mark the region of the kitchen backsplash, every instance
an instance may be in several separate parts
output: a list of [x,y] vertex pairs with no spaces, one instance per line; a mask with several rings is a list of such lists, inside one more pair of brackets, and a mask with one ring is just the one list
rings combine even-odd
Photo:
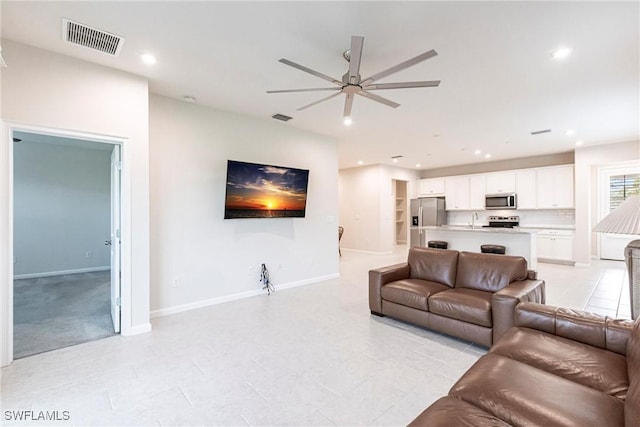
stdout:
[[[476,225],[487,225],[489,221],[488,216],[520,216],[520,226],[525,227],[558,226],[568,227],[575,226],[575,210],[571,209],[565,209],[563,210],[494,210],[490,211],[482,210],[476,211],[479,217],[475,222]],[[469,225],[472,221],[473,211],[449,211],[447,215],[449,225]]]

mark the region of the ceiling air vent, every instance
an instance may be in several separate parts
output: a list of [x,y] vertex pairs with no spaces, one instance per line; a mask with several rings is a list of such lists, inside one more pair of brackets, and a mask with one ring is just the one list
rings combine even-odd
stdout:
[[286,122],[292,119],[293,118],[288,116],[278,113],[272,116],[274,119]]
[[68,42],[102,52],[114,56],[119,55],[125,38],[94,28],[90,27],[80,23],[63,18],[62,23],[63,39]]
[[537,135],[546,133],[550,133],[552,131],[549,129],[546,129],[542,130],[534,131],[530,132],[532,136],[533,135]]

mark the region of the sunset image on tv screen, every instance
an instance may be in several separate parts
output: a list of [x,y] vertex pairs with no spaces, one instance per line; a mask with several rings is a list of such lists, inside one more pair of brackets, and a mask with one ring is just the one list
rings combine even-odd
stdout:
[[225,208],[225,219],[242,218],[263,218],[304,217],[306,206],[308,178],[309,171],[307,170],[234,161],[228,160]]

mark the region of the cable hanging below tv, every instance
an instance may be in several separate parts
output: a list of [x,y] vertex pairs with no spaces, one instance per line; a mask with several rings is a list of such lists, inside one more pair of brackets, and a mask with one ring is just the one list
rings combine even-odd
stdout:
[[228,160],[227,170],[225,206],[225,219],[251,218],[305,218],[309,170]]

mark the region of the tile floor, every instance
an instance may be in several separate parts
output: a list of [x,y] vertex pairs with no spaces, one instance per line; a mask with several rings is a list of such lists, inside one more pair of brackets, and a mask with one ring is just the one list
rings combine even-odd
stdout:
[[[5,425],[278,425],[405,425],[433,401],[445,394],[458,377],[485,352],[481,347],[386,318],[371,317],[368,310],[367,269],[406,260],[406,249],[400,247],[394,254],[373,255],[344,251],[340,263],[342,278],[156,319],[151,333],[132,337],[117,336],[18,360],[2,371],[2,414]],[[548,303],[576,308],[590,307],[628,313],[628,300],[624,296],[624,263],[595,261],[590,269],[544,264],[539,265],[540,278],[547,280]],[[14,422],[6,419],[6,410],[69,411],[70,420],[57,422]]]

